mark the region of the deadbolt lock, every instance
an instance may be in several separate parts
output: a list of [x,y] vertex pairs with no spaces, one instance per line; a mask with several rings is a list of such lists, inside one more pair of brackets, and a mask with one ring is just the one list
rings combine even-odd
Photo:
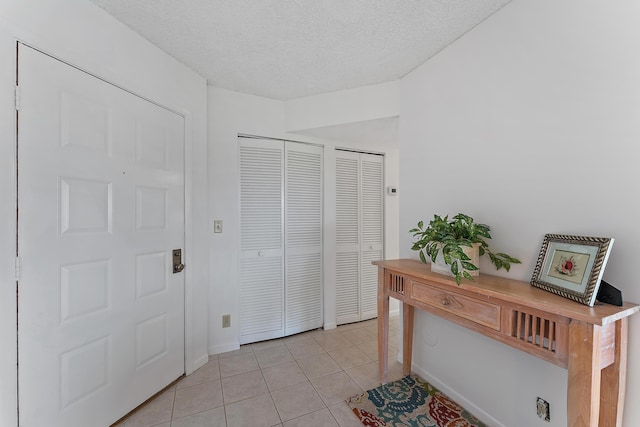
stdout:
[[181,249],[175,249],[172,251],[173,267],[173,272],[174,274],[182,272],[184,270],[185,266],[182,262],[182,253]]

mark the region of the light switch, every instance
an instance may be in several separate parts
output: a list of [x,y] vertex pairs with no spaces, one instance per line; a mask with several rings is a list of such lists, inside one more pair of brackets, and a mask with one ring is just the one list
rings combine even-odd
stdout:
[[222,233],[223,229],[222,222],[222,220],[214,220],[214,233]]

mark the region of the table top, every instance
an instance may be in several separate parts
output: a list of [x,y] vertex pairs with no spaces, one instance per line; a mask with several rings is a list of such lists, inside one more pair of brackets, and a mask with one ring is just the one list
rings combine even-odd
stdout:
[[634,303],[626,302],[621,306],[617,306],[596,302],[593,308],[533,286],[526,282],[491,275],[481,274],[472,281],[464,279],[459,287],[452,277],[430,272],[430,264],[425,264],[418,260],[408,259],[397,259],[395,260],[387,260],[373,261],[373,264],[390,271],[411,276],[417,279],[440,285],[451,286],[453,291],[458,290],[467,294],[475,294],[484,298],[500,300],[533,308],[557,315],[597,325],[605,325],[611,323],[640,311],[640,306]]

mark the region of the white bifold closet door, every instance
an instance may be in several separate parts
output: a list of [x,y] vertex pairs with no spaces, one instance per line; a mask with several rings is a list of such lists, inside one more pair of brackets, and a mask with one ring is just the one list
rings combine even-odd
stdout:
[[370,263],[375,260],[383,259],[383,217],[384,209],[383,178],[383,156],[371,154],[336,150],[336,316],[337,324],[343,324],[377,317],[377,267]]
[[299,143],[262,139],[240,138],[240,241],[240,340],[242,344],[290,335],[322,326],[322,147]]

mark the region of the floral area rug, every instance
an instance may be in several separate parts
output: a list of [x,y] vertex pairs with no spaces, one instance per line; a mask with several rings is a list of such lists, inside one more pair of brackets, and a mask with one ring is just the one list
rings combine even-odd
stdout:
[[406,426],[425,427],[488,427],[470,413],[443,394],[432,385],[416,376],[410,375],[398,380],[381,386],[350,398],[346,401],[363,425],[373,427],[389,426],[394,427]]

